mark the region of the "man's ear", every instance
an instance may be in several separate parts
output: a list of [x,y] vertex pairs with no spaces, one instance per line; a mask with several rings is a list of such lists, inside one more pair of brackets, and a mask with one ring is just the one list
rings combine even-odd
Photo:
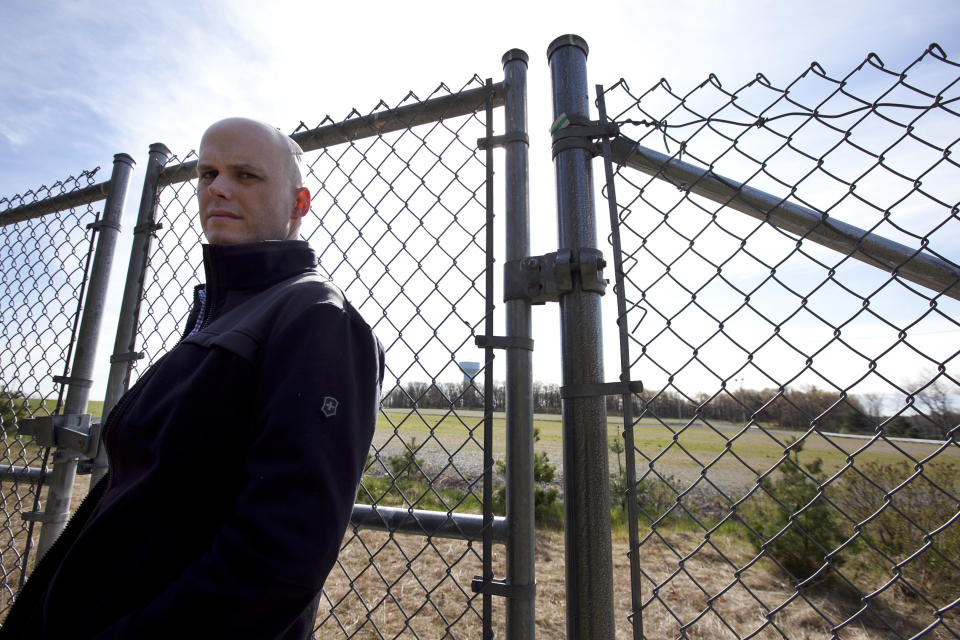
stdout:
[[305,187],[301,187],[296,190],[295,197],[295,209],[292,218],[298,219],[301,218],[307,214],[310,208],[311,198],[309,190]]

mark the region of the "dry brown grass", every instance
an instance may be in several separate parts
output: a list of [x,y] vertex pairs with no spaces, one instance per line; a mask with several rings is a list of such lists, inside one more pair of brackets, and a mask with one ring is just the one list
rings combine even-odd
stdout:
[[[643,567],[650,577],[665,586],[653,597],[649,580],[644,586],[643,627],[648,640],[674,639],[680,636],[683,623],[687,639],[716,640],[746,636],[759,630],[755,638],[808,640],[832,638],[832,628],[858,611],[862,604],[833,588],[814,589],[804,597],[794,597],[794,589],[773,564],[764,560],[741,572],[737,582],[730,562],[741,567],[753,556],[748,544],[717,536],[714,549],[710,544],[695,551],[702,541],[700,534],[679,531],[665,532],[666,540],[652,539],[643,546]],[[481,638],[481,600],[470,592],[470,579],[480,572],[479,547],[452,540],[428,541],[422,537],[366,531],[348,535],[338,566],[327,581],[325,601],[319,614],[317,638]],[[536,612],[537,637],[545,640],[566,637],[563,534],[540,530],[537,545],[537,589]],[[913,636],[934,620],[929,609],[896,597],[882,597],[872,605],[872,611],[836,633],[842,640],[882,640]],[[616,638],[633,638],[628,617],[631,599],[626,539],[614,539]],[[504,603],[495,597],[493,618],[496,637],[504,637]],[[941,626],[923,637],[933,639],[957,637]],[[960,630],[960,616],[951,612],[946,620],[951,629]],[[495,546],[495,574],[503,577],[502,556]],[[691,556],[680,569],[673,549]],[[783,607],[768,618],[768,612],[778,607]]]
[[[643,543],[643,570],[662,588],[654,596],[650,580],[644,583],[643,629],[648,640],[679,638],[683,624],[687,638],[709,640],[743,637],[758,631],[756,639],[820,640],[832,637],[831,628],[852,616],[863,605],[835,589],[813,590],[804,597],[794,597],[794,589],[775,565],[764,559],[741,571],[737,582],[734,569],[749,564],[754,552],[747,543],[726,535],[712,537],[713,544],[703,545],[703,533],[667,528]],[[469,589],[472,578],[481,573],[480,544],[363,530],[348,533],[340,560],[328,579],[318,620],[317,637],[322,640],[348,638],[481,638],[482,599]],[[538,586],[536,606],[537,637],[543,640],[566,637],[563,534],[557,531],[538,531],[536,566]],[[871,612],[839,631],[837,637],[847,640],[882,640],[914,636],[934,620],[932,609],[893,587],[871,604]],[[628,617],[631,603],[627,540],[615,534],[613,544],[616,638],[633,638]],[[2,552],[3,572],[14,580],[26,537],[16,506],[17,497],[4,487],[7,513],[12,514]],[[956,638],[960,630],[960,612],[950,611],[944,624],[922,637],[933,640]],[[504,600],[493,598],[493,623],[497,638],[504,637]],[[86,494],[90,476],[78,476],[72,509]],[[505,575],[502,547],[494,546],[494,571],[497,578]],[[0,619],[8,606],[9,592],[0,591]],[[679,556],[688,557],[679,570]],[[783,607],[768,619],[768,611]]]
[[[0,484],[0,548],[0,564],[2,571],[0,578],[0,622],[4,619],[14,595],[19,589],[25,563],[28,573],[36,559],[35,546],[29,555],[25,555],[30,527],[28,522],[21,517],[21,513],[33,511],[35,496],[35,486],[25,483],[6,481]],[[34,527],[33,538],[34,546],[39,538],[39,527]]]

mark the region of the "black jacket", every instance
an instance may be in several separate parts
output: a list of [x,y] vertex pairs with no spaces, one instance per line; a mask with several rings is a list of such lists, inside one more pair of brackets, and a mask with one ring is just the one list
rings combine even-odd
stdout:
[[[337,556],[375,427],[383,368],[382,350],[371,330],[337,289],[316,275],[314,254],[305,242],[291,241],[203,247],[207,286],[201,329],[185,338],[147,370],[109,415],[102,434],[111,464],[107,478],[92,491],[24,587],[0,632],[0,638],[61,639],[229,638],[310,638],[322,585]],[[185,334],[198,322],[195,308]]]

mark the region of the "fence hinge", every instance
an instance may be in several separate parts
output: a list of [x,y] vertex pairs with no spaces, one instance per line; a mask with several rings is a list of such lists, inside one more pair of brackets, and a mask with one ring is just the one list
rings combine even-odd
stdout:
[[601,151],[599,146],[594,141],[599,138],[619,136],[619,128],[617,124],[612,122],[593,121],[581,116],[569,116],[564,112],[554,122],[550,130],[552,138],[552,155],[555,159],[559,152],[569,149],[578,148],[587,150],[594,156],[600,155]]
[[489,580],[485,581],[482,576],[475,576],[471,583],[471,589],[473,593],[487,594],[520,600],[531,600],[535,599],[536,593],[536,583],[525,585],[518,585],[508,584],[505,580],[492,578]]
[[534,304],[558,301],[561,296],[573,291],[573,274],[579,274],[582,290],[604,294],[608,282],[602,276],[602,270],[606,265],[601,252],[596,249],[580,249],[575,260],[571,249],[562,249],[556,252],[509,261],[504,264],[504,301],[522,299]]
[[100,420],[91,420],[90,414],[67,414],[63,415],[43,416],[18,421],[17,426],[20,434],[32,436],[41,447],[56,447],[69,450],[78,454],[83,457],[95,457],[99,447]]
[[516,131],[514,132],[509,132],[503,135],[480,138],[477,141],[478,149],[483,150],[504,146],[511,142],[522,142],[529,147],[529,137],[526,132]]

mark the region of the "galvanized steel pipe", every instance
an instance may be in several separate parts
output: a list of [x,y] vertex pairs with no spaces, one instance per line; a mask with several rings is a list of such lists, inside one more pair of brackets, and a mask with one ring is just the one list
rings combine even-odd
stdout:
[[[605,396],[595,397],[571,397],[563,400],[563,460],[565,531],[567,636],[568,640],[613,640],[615,634],[613,596],[612,555]],[[564,387],[604,383],[600,294],[583,290],[579,278],[574,278],[574,291],[560,298],[562,353],[562,379]],[[554,156],[560,247],[577,254],[580,249],[597,249],[591,150],[573,147],[562,150]],[[554,120],[565,114],[570,119],[589,119],[589,97],[586,68],[587,44],[580,36],[568,35],[553,40],[548,49],[553,95]]]

